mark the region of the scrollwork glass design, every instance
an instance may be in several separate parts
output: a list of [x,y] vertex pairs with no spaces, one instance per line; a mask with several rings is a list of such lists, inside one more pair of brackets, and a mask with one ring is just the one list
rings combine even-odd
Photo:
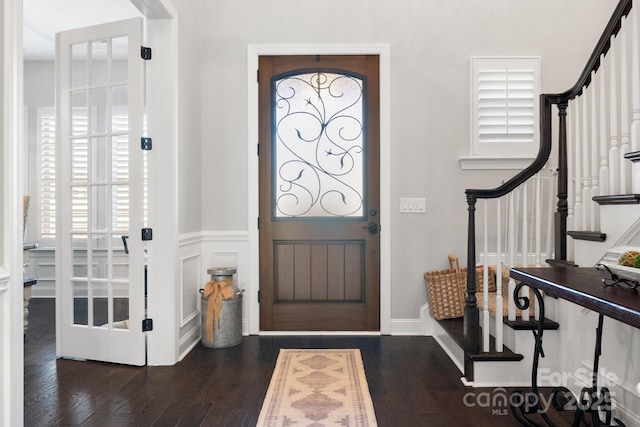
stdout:
[[275,149],[274,154],[274,208],[276,217],[358,217],[363,215],[364,140],[363,121],[363,80],[350,75],[322,72],[315,72],[284,77],[274,82]]

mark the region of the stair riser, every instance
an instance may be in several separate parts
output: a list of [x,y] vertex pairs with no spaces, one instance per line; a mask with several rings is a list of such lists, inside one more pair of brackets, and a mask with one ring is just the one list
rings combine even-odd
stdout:
[[[533,351],[535,343],[532,331],[514,331],[516,352],[524,355],[524,359],[519,362],[474,362],[474,387],[524,387],[531,386],[533,359]],[[544,379],[553,379],[556,372],[560,372],[558,367],[559,359],[556,350],[558,348],[556,331],[545,331],[543,337],[543,347],[546,358],[539,358],[539,372],[544,373],[538,377]],[[549,382],[538,381],[540,386],[550,386]]]

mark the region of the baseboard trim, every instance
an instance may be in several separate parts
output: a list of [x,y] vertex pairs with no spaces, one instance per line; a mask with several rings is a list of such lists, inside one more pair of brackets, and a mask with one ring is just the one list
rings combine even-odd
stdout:
[[178,348],[180,349],[180,353],[178,359],[180,361],[189,354],[190,351],[199,343],[201,336],[201,327],[200,323],[195,323],[184,335],[180,340],[178,344]]
[[420,318],[416,319],[391,319],[391,335],[398,336],[426,336],[428,329],[427,318],[431,319],[428,315],[428,305],[426,304],[420,308]]

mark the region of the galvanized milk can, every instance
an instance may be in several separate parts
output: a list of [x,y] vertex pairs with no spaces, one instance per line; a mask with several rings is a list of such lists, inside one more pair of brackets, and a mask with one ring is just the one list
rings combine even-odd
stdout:
[[204,289],[200,289],[201,296],[201,317],[202,321],[201,334],[201,341],[204,346],[212,348],[222,348],[234,346],[240,344],[242,340],[242,291],[238,290],[234,280],[235,268],[229,267],[214,267],[207,269],[207,273],[211,276],[211,280],[205,285]]

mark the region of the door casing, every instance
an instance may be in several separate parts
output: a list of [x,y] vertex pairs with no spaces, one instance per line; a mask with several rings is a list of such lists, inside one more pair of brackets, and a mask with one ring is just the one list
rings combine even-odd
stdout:
[[249,267],[247,291],[247,311],[246,320],[250,334],[260,334],[258,293],[259,287],[259,231],[257,226],[259,189],[258,170],[258,157],[256,151],[258,140],[258,85],[256,78],[259,56],[282,55],[379,55],[380,59],[380,225],[380,331],[372,334],[391,334],[391,288],[390,253],[390,160],[390,44],[285,44],[261,45],[248,45],[247,53],[248,121],[248,260]]

